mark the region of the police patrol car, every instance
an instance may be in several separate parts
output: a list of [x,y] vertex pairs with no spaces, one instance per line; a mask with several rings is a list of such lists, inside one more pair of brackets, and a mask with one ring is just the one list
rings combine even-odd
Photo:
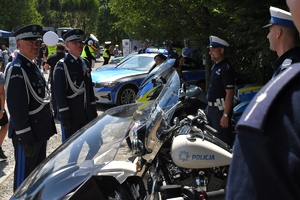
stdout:
[[[154,60],[154,58],[158,53],[167,54],[167,51],[164,49],[156,49],[150,48],[143,54],[137,54],[130,57],[130,58],[116,66],[115,68],[103,68],[101,67],[91,72],[93,82],[95,83],[94,90],[97,102],[99,103],[120,105],[132,103],[136,102],[136,96],[138,92],[140,84],[143,80],[156,66]],[[194,60],[186,57],[182,69],[183,69],[182,78],[186,80],[193,80],[196,84],[205,83],[205,69],[203,65],[198,62]]]

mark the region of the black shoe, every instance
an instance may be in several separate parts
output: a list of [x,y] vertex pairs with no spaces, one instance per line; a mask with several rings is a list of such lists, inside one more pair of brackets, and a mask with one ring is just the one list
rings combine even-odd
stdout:
[[0,159],[7,159],[7,157],[4,153],[2,149],[0,149]]

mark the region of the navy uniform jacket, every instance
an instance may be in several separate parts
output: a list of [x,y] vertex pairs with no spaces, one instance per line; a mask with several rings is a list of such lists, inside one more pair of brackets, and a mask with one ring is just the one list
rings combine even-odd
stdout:
[[182,55],[178,54],[179,53],[175,50],[171,50],[169,51],[168,52],[167,57],[170,58],[174,58],[178,60],[181,56]]
[[274,72],[272,78],[272,79],[276,76],[281,72],[290,66],[291,64],[300,62],[300,47],[297,46],[289,50],[283,54],[279,57],[277,59],[273,64]]
[[[67,120],[71,120],[73,125],[73,123],[86,124],[96,117],[97,115],[96,105],[95,98],[91,76],[91,70],[89,62],[85,59],[81,57],[83,63],[79,64],[76,62],[71,54],[67,54],[66,57],[60,60],[55,67],[53,76],[54,92],[57,105],[58,114],[57,119],[61,121]],[[66,71],[64,66],[68,67]]]
[[181,66],[179,66],[179,61],[182,57],[176,50],[170,49],[172,50],[168,51],[167,57],[170,58],[176,59],[175,63],[174,63],[173,67],[176,68],[177,73],[178,71],[179,76],[181,76],[182,70],[181,71]]
[[145,49],[143,48],[139,50],[138,53],[139,54],[141,54],[146,53],[146,47]]
[[208,90],[207,96],[207,100],[211,102],[215,102],[216,99],[221,98],[225,98],[226,94],[225,88],[226,89],[234,89],[235,85],[235,73],[234,69],[230,63],[229,62],[227,58],[225,58],[225,59],[218,63],[213,65],[211,72],[210,80],[210,84]]
[[[29,142],[46,140],[54,134],[56,133],[56,129],[51,109],[50,108],[50,97],[46,89],[46,82],[41,72],[35,64],[20,53],[18,53],[15,59],[9,65],[5,72],[6,78],[6,92],[7,104],[10,115],[9,131],[8,136],[11,138],[16,138],[22,144],[28,144]],[[26,71],[24,74],[22,70]]]
[[275,78],[263,87],[252,100],[244,112],[236,127],[238,131],[234,145],[233,159],[230,168],[228,183],[227,200],[254,199],[258,200],[275,199],[288,199],[290,200],[299,199],[300,195],[300,100],[300,64],[297,63],[286,69]]

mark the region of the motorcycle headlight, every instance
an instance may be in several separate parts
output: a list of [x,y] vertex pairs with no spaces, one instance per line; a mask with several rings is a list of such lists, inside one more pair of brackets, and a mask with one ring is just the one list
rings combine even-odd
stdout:
[[118,82],[99,82],[95,84],[95,85],[96,88],[100,88],[104,87],[105,88],[109,88],[114,87],[120,83]]

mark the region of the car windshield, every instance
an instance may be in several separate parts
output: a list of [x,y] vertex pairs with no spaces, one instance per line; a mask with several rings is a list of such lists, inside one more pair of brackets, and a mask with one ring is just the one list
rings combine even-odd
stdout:
[[125,69],[141,71],[147,71],[152,67],[153,67],[155,63],[153,57],[139,56],[133,56],[127,60],[116,67],[120,69]]

